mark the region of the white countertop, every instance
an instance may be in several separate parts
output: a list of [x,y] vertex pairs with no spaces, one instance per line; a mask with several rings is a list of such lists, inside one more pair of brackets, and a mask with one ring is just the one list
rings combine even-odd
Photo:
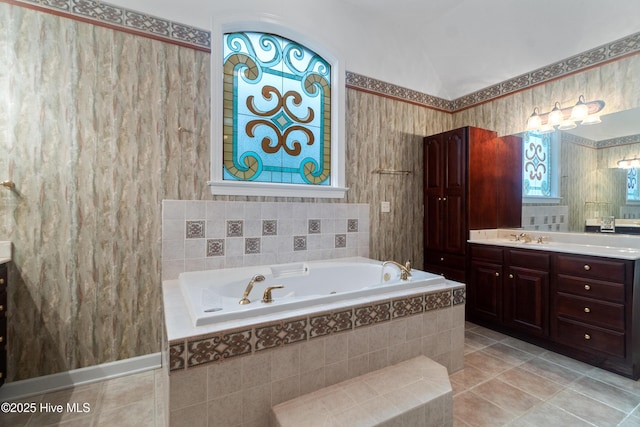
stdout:
[[3,264],[12,260],[12,246],[11,241],[0,241],[0,264]]
[[[575,233],[543,232],[513,229],[494,229],[492,230],[476,230],[470,231],[469,243],[482,244],[558,252],[632,260],[640,260],[640,236],[626,236],[604,235],[593,233]],[[516,241],[513,235],[525,232],[532,238],[532,242]],[[537,243],[538,237],[543,237],[543,243]]]

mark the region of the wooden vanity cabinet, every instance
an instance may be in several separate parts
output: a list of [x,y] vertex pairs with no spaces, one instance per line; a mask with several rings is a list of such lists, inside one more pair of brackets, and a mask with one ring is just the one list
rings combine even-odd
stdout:
[[504,323],[517,330],[536,336],[545,337],[549,336],[549,316],[550,260],[550,254],[527,250],[505,249],[504,306]]
[[523,249],[470,243],[469,281],[467,285],[467,320],[495,329],[582,361],[634,379],[640,378],[640,339],[637,335],[640,327],[640,302],[637,290],[640,286],[640,261],[568,254],[534,249]]
[[633,356],[639,354],[634,349],[633,335],[634,325],[633,305],[634,272],[635,268],[633,261],[564,254],[558,254],[556,258],[556,272],[551,304],[552,310],[552,339],[558,343],[565,345],[581,353],[583,358],[590,362],[606,368],[626,372],[626,375],[639,375],[638,367],[631,367]]
[[8,278],[7,263],[3,264],[0,264],[0,386],[4,385],[7,373],[7,356],[6,352],[7,332],[7,320],[6,316],[7,300],[7,292]]
[[473,127],[464,127],[424,138],[424,248],[425,252],[424,269],[437,274],[441,274],[450,279],[466,283],[467,242],[470,230],[503,227],[519,227],[521,223],[521,160],[522,146],[521,139],[516,137],[498,138],[496,132]]
[[532,335],[545,337],[549,335],[548,297],[549,293],[549,269],[550,261],[549,254],[526,250],[518,250],[482,245],[470,245],[471,258],[469,272],[469,284],[467,288],[467,317],[473,321],[486,321],[507,326],[514,330],[518,330]]

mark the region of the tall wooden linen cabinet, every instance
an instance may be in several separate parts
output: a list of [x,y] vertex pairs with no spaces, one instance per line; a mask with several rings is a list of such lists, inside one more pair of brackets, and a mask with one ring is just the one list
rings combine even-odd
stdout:
[[496,132],[473,127],[464,127],[424,138],[424,270],[443,275],[449,279],[466,283],[467,245],[469,230],[520,227],[522,206],[521,198],[522,184],[522,141],[516,136],[498,137]]

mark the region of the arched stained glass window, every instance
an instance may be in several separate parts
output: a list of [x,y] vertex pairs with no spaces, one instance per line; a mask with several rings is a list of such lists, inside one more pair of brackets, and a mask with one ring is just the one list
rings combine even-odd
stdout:
[[223,42],[224,105],[223,110],[223,180],[331,186],[331,135],[331,66],[325,59],[296,42],[272,34],[252,32],[224,33]]

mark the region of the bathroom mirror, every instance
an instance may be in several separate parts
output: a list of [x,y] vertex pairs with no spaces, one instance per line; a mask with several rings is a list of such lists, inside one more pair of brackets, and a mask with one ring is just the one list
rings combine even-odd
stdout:
[[625,158],[640,158],[640,108],[601,116],[602,123],[593,125],[580,125],[572,130],[556,132],[560,155],[559,169],[560,173],[559,190],[560,204],[523,203],[523,228],[531,230],[581,232],[592,231],[599,227],[602,217],[616,217],[616,233],[625,232],[640,233],[640,204],[627,203],[627,170],[618,167],[617,162]]

